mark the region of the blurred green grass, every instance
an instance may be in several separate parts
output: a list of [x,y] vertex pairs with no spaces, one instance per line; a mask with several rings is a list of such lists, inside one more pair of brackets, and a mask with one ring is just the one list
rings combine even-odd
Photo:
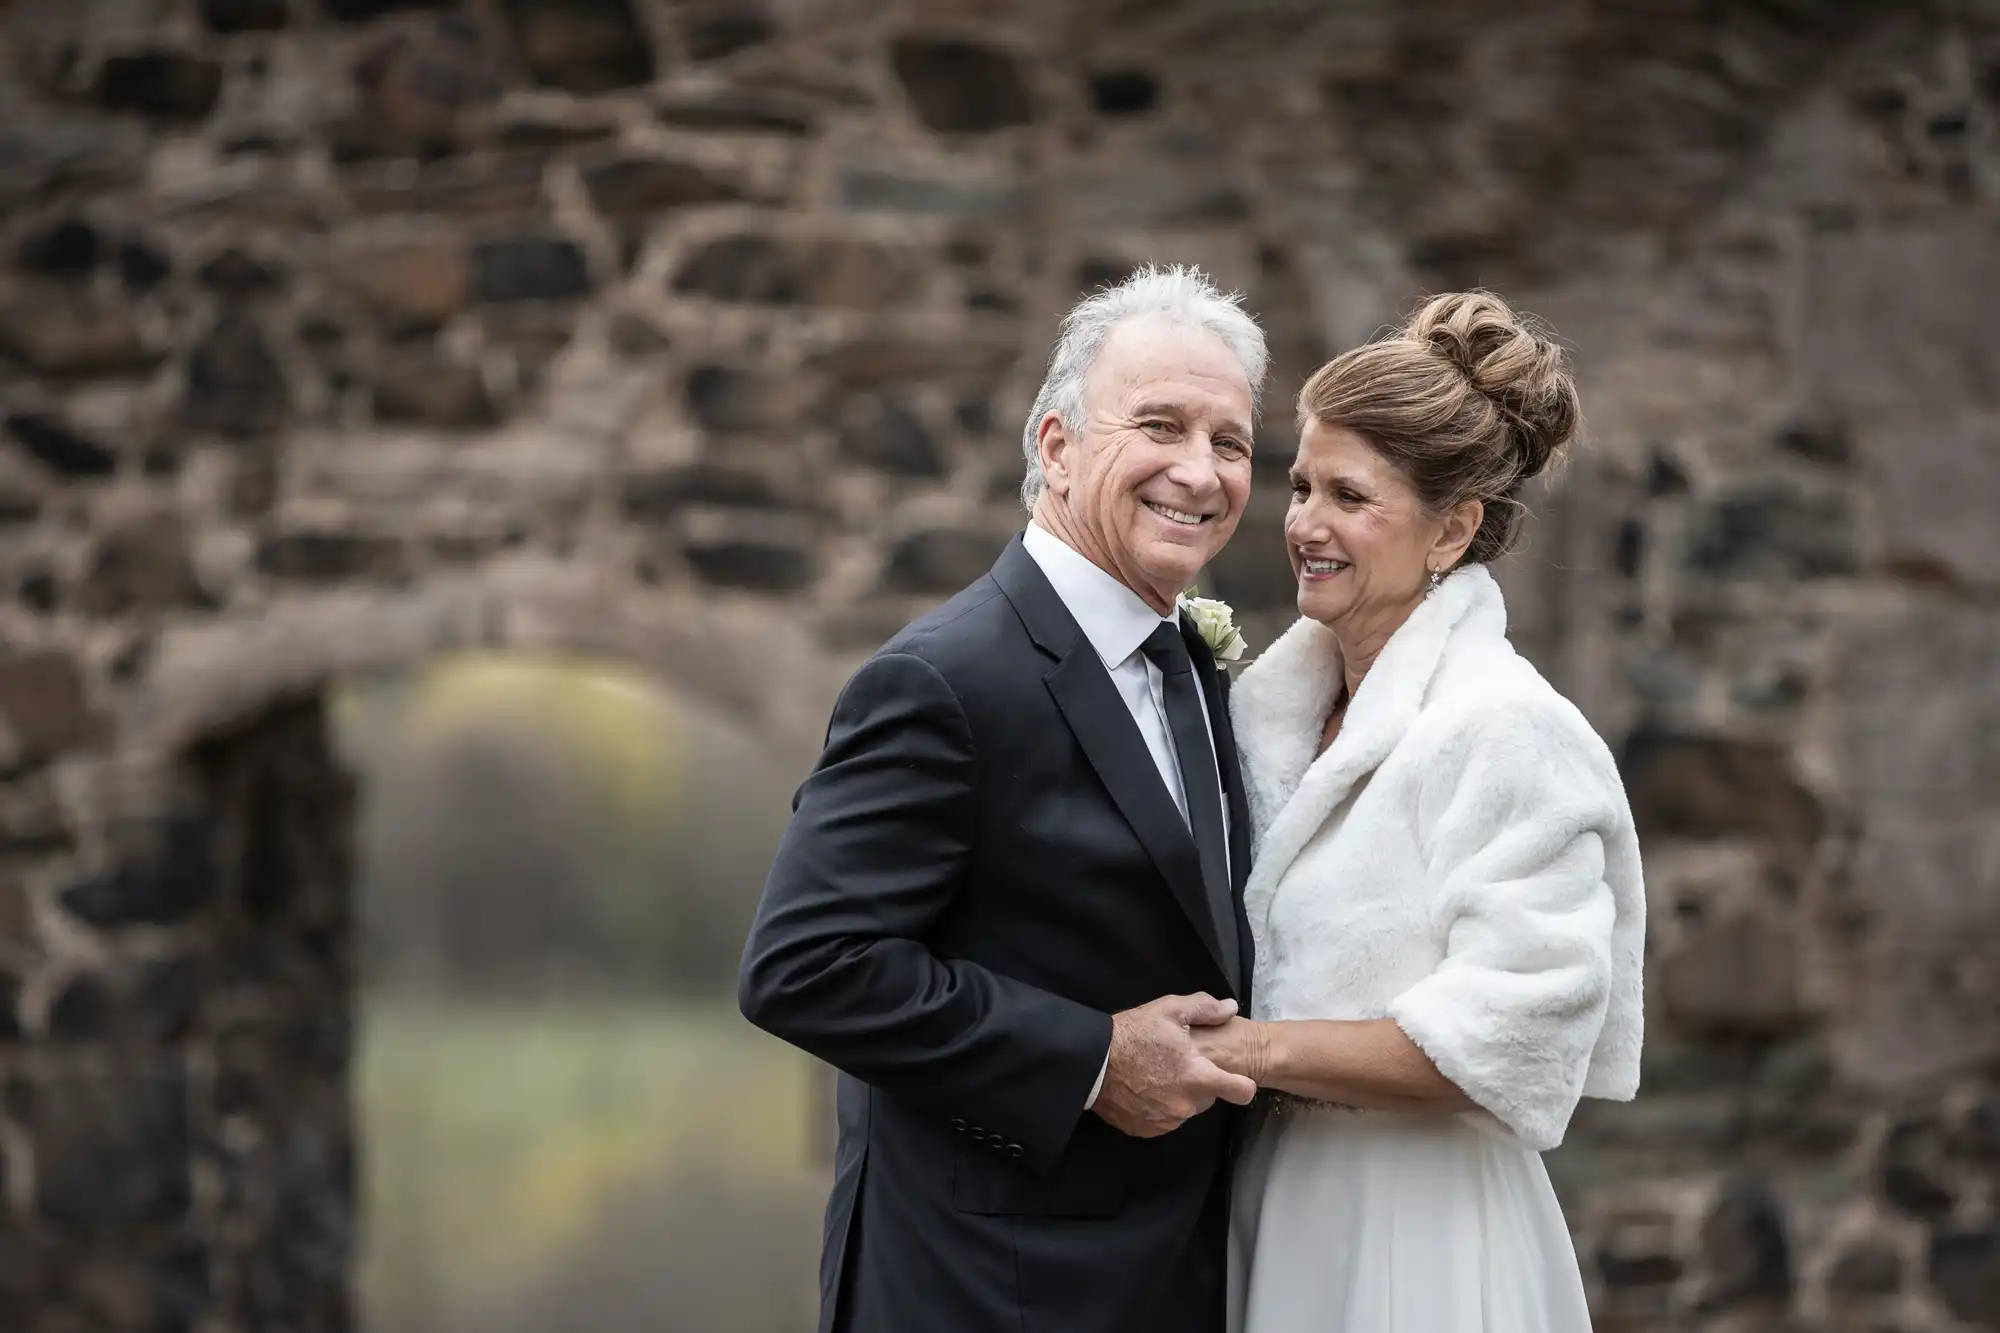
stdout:
[[[358,1079],[365,1223],[360,1293],[367,1326],[376,1333],[587,1327],[599,1333],[649,1326],[671,1313],[674,1327],[775,1330],[809,1326],[819,1209],[828,1177],[817,1153],[812,1062],[752,1028],[727,1006],[630,1001],[495,1001],[378,992],[365,999]],[[575,1305],[597,1303],[587,1318]]]

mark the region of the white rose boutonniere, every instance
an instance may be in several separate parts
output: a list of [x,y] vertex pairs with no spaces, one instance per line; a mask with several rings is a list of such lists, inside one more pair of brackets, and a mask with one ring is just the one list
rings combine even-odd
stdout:
[[1232,662],[1240,659],[1246,646],[1243,636],[1233,621],[1233,610],[1227,602],[1197,596],[1191,588],[1180,596],[1180,606],[1188,613],[1205,643],[1218,660]]

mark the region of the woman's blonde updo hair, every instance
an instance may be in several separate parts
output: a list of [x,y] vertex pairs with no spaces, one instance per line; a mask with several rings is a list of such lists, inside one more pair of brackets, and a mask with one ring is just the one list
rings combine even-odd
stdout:
[[1300,429],[1311,421],[1351,429],[1366,438],[1410,480],[1427,508],[1439,514],[1472,497],[1484,501],[1484,518],[1463,559],[1467,562],[1488,562],[1512,549],[1524,512],[1517,496],[1524,483],[1549,467],[1581,424],[1580,404],[1566,354],[1546,328],[1491,293],[1477,290],[1432,296],[1399,331],[1332,359],[1308,380],[1297,399]]

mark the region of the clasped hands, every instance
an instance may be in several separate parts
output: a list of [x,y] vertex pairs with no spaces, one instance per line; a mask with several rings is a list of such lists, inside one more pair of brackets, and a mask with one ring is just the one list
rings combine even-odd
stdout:
[[1259,1025],[1239,1016],[1236,1001],[1197,994],[1165,997],[1114,1015],[1112,1040],[1103,1084],[1093,1110],[1111,1126],[1132,1137],[1149,1138],[1167,1134],[1221,1100],[1247,1106],[1255,1096],[1266,1056]]

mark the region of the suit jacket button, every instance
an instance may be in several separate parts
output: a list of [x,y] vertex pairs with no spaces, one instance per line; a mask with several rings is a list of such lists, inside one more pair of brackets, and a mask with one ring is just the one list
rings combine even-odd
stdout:
[[1007,1154],[1011,1159],[1020,1160],[1025,1156],[1025,1150],[1023,1146],[1017,1143],[1009,1143],[1006,1149]]
[[968,1130],[968,1122],[962,1118],[954,1118],[950,1123],[955,1132],[964,1133]]

